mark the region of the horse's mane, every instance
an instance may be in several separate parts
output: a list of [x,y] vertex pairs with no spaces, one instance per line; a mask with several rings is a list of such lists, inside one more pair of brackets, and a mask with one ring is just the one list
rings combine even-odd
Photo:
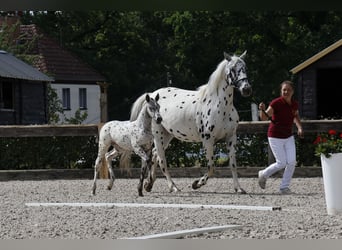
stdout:
[[[204,94],[210,94],[214,92],[218,93],[218,89],[223,76],[224,78],[223,72],[225,67],[228,62],[226,59],[223,59],[218,65],[215,71],[211,74],[209,78],[208,83],[201,86],[197,89],[200,93],[201,98],[202,97],[206,95]],[[232,55],[232,60],[236,60],[237,58],[238,57],[234,55],[233,57]]]

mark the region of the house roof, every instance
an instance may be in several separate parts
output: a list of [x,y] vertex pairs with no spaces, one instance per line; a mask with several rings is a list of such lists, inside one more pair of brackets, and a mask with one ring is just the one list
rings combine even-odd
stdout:
[[55,78],[55,82],[74,82],[85,83],[104,82],[106,79],[89,65],[84,62],[75,55],[60,46],[57,41],[44,34],[36,25],[32,24],[30,25],[20,25],[20,33],[23,38],[32,41],[36,38],[36,41],[31,51],[32,54],[37,55],[34,65],[38,69],[51,75]]
[[35,68],[19,59],[8,53],[6,51],[0,50],[0,76],[4,78],[24,79],[25,80],[37,81],[52,82],[54,78],[51,78],[39,71]]
[[331,45],[313,56],[308,59],[290,70],[291,73],[295,74],[307,67],[313,63],[317,61],[323,57],[336,49],[342,45],[342,39],[340,39],[340,40]]

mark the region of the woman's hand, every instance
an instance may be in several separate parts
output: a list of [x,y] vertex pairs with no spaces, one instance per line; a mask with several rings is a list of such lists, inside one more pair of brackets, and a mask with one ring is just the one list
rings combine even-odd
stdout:
[[301,127],[299,128],[298,129],[297,133],[300,138],[304,138],[304,133],[302,128]]
[[262,101],[259,105],[259,110],[265,110],[265,105]]

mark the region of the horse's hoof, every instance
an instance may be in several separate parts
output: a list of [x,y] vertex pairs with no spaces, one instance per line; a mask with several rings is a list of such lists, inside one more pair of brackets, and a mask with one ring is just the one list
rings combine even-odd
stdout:
[[247,193],[244,189],[240,188],[241,189],[235,189],[235,192],[239,194],[247,194]]
[[182,191],[175,186],[172,186],[170,189],[170,193],[175,192],[179,192]]
[[107,186],[107,190],[111,190],[113,188],[111,186]]
[[195,191],[197,189],[201,187],[198,185],[199,181],[200,180],[197,180],[193,182],[192,187]]
[[141,190],[139,190],[138,193],[140,197],[143,197],[144,196]]
[[152,185],[147,183],[145,183],[144,186],[145,191],[147,192],[151,192],[152,188]]

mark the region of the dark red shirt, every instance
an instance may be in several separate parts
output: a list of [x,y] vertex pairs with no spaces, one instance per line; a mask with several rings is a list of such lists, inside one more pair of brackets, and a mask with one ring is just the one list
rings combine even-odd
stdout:
[[291,105],[287,103],[283,97],[278,97],[271,102],[270,105],[273,109],[272,121],[269,126],[268,131],[268,137],[281,138],[287,138],[291,136],[292,136],[293,132],[292,131],[295,114],[298,109],[298,102],[294,100],[293,99]]

